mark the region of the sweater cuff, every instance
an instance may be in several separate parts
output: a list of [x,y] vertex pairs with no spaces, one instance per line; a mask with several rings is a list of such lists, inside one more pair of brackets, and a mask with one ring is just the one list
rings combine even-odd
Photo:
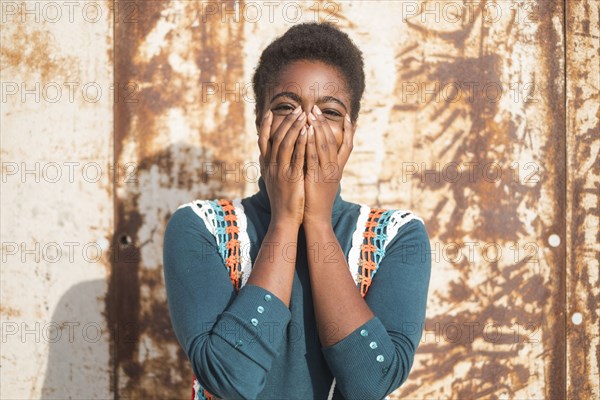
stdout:
[[360,380],[366,376],[374,377],[376,381],[383,379],[392,365],[395,352],[395,347],[385,327],[378,317],[374,316],[343,339],[335,344],[321,348],[325,358],[338,383],[351,382],[356,379]]
[[250,284],[246,284],[239,291],[237,296],[227,310],[222,313],[220,318],[214,326],[212,332],[221,337],[233,347],[254,361],[267,371],[271,368],[273,359],[278,355],[284,342],[288,324],[291,319],[291,312],[282,300],[268,290],[260,286]]

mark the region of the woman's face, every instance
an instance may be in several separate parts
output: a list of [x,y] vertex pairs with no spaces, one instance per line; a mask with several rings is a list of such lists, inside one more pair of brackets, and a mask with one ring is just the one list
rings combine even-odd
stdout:
[[305,127],[309,128],[308,117],[315,104],[320,108],[336,140],[338,151],[341,145],[343,137],[344,118],[350,111],[350,96],[343,76],[338,72],[336,68],[319,61],[299,60],[287,66],[281,71],[279,80],[273,90],[268,91],[264,112],[271,109],[273,113],[272,134],[277,128],[287,115],[300,105],[307,116]]

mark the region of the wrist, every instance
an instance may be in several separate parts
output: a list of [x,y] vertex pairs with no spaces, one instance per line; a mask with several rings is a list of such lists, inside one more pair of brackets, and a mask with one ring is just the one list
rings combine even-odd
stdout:
[[301,223],[298,222],[292,219],[276,218],[271,220],[269,224],[268,230],[273,232],[297,234],[300,227]]
[[332,224],[331,216],[327,217],[322,216],[318,216],[312,217],[305,215],[303,220],[302,225],[305,231],[312,230],[324,231],[326,230],[333,229]]

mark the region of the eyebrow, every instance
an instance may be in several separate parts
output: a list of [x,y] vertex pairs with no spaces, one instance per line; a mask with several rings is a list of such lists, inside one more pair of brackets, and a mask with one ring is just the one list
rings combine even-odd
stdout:
[[[280,92],[271,99],[271,103],[280,97],[287,97],[293,100],[298,103],[301,103],[301,97],[297,94],[293,92]],[[336,98],[332,96],[321,96],[317,101],[317,103],[326,102],[333,102],[338,104],[343,107],[346,112],[349,112],[343,102]]]

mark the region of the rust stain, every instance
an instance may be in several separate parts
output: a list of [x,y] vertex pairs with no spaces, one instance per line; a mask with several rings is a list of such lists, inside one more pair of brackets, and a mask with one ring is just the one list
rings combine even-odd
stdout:
[[112,380],[114,393],[118,398],[119,388],[119,375],[121,367],[130,378],[138,378],[141,372],[134,358],[136,354],[139,337],[139,326],[138,321],[140,306],[139,266],[140,258],[139,251],[134,244],[138,243],[137,232],[142,224],[142,216],[134,211],[127,211],[123,203],[116,203],[115,235],[112,237],[110,258],[112,265],[106,300],[107,320],[111,335],[111,353],[113,369]]
[[[106,300],[107,320],[111,334],[111,356],[113,368],[111,383],[116,398],[129,397],[131,384],[137,382],[141,377],[143,369],[137,359],[141,331],[140,320],[140,258],[138,232],[143,223],[143,218],[137,210],[137,200],[139,195],[129,193],[126,198],[115,197],[115,233],[111,242],[111,273]],[[116,20],[114,44],[115,85],[119,86],[133,83],[137,89],[142,81],[143,69],[132,62],[135,58],[137,48],[159,20],[161,10],[169,4],[166,2],[130,2],[137,13],[134,22],[127,23]],[[144,103],[129,103],[119,101],[115,107],[114,132],[114,159],[117,165],[134,162],[138,160],[123,160],[121,156],[123,143],[128,136],[138,134],[130,131],[132,116],[143,112],[138,130],[145,133],[145,137],[149,142],[156,132],[152,129],[153,115],[145,108],[155,106],[156,98],[151,97]],[[139,93],[139,98],[143,98],[144,93]]]
[[51,81],[60,83],[72,81],[77,81],[80,74],[78,69],[79,61],[76,56],[65,56],[58,48],[54,37],[49,30],[40,29],[31,24],[15,23],[11,26],[11,35],[4,39],[6,43],[0,46],[0,70],[14,69],[26,74],[21,78],[31,80],[24,82],[32,86],[38,81],[42,86]]
[[[399,72],[395,92],[399,93],[398,106],[392,109],[390,120],[401,120],[403,113],[415,111],[429,121],[415,147],[428,156],[427,164],[430,168],[437,161],[465,166],[476,160],[472,175],[464,173],[454,182],[421,173],[414,184],[418,191],[425,193],[433,211],[427,221],[428,233],[442,244],[494,243],[506,248],[516,242],[530,241],[536,252],[522,251],[519,261],[504,257],[497,261],[476,262],[465,257],[452,265],[459,278],[448,283],[448,289],[436,296],[436,302],[452,307],[452,317],[444,314],[427,317],[425,332],[456,324],[463,328],[461,339],[421,343],[418,353],[431,354],[432,358],[425,358],[423,368],[411,371],[412,382],[398,391],[400,397],[439,396],[440,392],[426,391],[433,382],[450,382],[444,395],[454,398],[496,398],[500,396],[514,397],[529,386],[544,386],[546,398],[565,398],[565,375],[564,272],[565,249],[559,247],[544,255],[551,271],[538,273],[541,253],[551,232],[564,237],[565,183],[564,92],[560,84],[563,71],[560,63],[563,47],[562,35],[555,30],[553,19],[564,15],[560,3],[545,8],[539,15],[535,40],[539,62],[537,70],[545,78],[536,95],[542,103],[518,105],[543,120],[546,127],[533,126],[533,119],[520,121],[496,101],[490,101],[485,92],[476,90],[454,102],[444,101],[439,90],[425,101],[399,101],[406,82],[426,82],[430,91],[436,82],[442,89],[451,83],[476,82],[482,85],[490,81],[508,87],[506,70],[517,77],[519,65],[509,63],[514,43],[523,38],[514,15],[504,23],[501,38],[491,36],[481,17],[483,8],[488,2],[479,2],[478,18],[464,22],[459,29],[445,32],[421,23],[418,16],[406,23],[417,35],[398,51]],[[538,379],[530,374],[531,360],[522,356],[524,350],[536,351],[528,341],[532,334],[529,330],[502,337],[492,343],[486,340],[482,328],[489,323],[498,324],[506,333],[517,327],[530,326],[543,344],[545,371]],[[543,147],[534,151],[539,167],[538,181],[533,183],[516,180],[510,172],[511,156],[531,147],[531,137],[541,135]],[[483,179],[485,166],[499,165],[504,172],[499,179]],[[522,216],[522,207],[545,215],[531,220]],[[436,56],[424,56],[426,44],[436,44]],[[541,197],[552,204],[552,209],[542,210],[538,205]],[[456,377],[455,370],[458,363],[468,364],[468,369]],[[469,283],[473,274],[487,277],[474,286]],[[385,165],[398,165],[397,154],[391,154]],[[469,336],[465,335],[466,327],[472,327]],[[517,124],[525,125],[523,134]]]
[[[539,8],[535,34],[525,32],[514,14],[504,23],[499,40],[480,19],[487,1],[477,2],[476,19],[459,24],[459,29],[443,31],[411,21],[407,22],[411,36],[397,52],[398,72],[396,92],[401,94],[403,82],[497,82],[527,74],[521,61],[510,61],[517,42],[532,41],[537,52],[534,75],[539,103],[517,105],[522,114],[516,116],[477,90],[474,98],[450,104],[431,101],[423,104],[398,101],[390,111],[390,121],[408,113],[423,115],[427,126],[414,145],[415,150],[433,149],[432,158],[464,164],[476,159],[472,174],[482,177],[485,165],[496,162],[505,169],[500,181],[472,180],[467,173],[454,183],[425,179],[415,186],[429,196],[432,212],[427,224],[430,235],[448,244],[474,240],[508,246],[513,242],[530,241],[535,251],[522,250],[520,259],[473,264],[464,259],[452,265],[458,277],[448,282],[448,291],[435,300],[452,307],[455,313],[428,317],[425,330],[454,323],[472,327],[471,334],[457,340],[422,344],[418,352],[434,356],[412,372],[410,380],[396,393],[408,397],[497,398],[503,394],[513,398],[529,387],[542,389],[544,398],[565,398],[568,378],[571,382],[570,391],[576,397],[591,387],[591,364],[598,365],[598,351],[594,356],[594,330],[565,334],[565,263],[567,255],[563,245],[542,254],[551,232],[566,238],[565,212],[570,208],[574,218],[568,222],[573,232],[569,246],[575,254],[567,268],[581,291],[592,290],[589,267],[580,267],[590,258],[583,212],[576,206],[590,191],[589,180],[575,178],[569,199],[566,193],[566,151],[563,73],[562,2]],[[115,191],[115,234],[113,238],[113,261],[107,301],[107,316],[112,334],[115,397],[188,397],[191,369],[171,330],[160,268],[149,268],[142,256],[143,246],[160,246],[147,231],[160,231],[171,214],[151,198],[169,196],[172,189],[205,194],[239,193],[242,183],[212,179],[189,166],[190,161],[200,159],[220,164],[244,161],[240,150],[231,147],[244,133],[244,103],[228,99],[226,116],[219,95],[207,102],[184,97],[207,83],[228,84],[243,83],[243,23],[222,23],[218,14],[200,22],[201,2],[131,2],[135,23],[115,18],[115,84],[135,84],[137,103],[117,102],[115,109],[115,163],[136,162],[138,176],[150,176],[150,170],[157,167],[162,180],[158,188],[119,182]],[[164,146],[165,115],[176,108],[187,118],[200,121],[191,127],[201,140],[202,149],[177,143]],[[516,181],[509,172],[512,155],[530,150],[540,166],[535,183]],[[599,124],[578,136],[569,159],[590,160]],[[598,38],[591,16],[598,14],[597,4],[586,1],[578,14],[582,24],[575,34]],[[197,74],[191,78],[170,61],[183,37]],[[167,20],[177,22],[168,28],[162,45],[145,57],[142,50],[159,25]],[[492,343],[485,341],[484,325],[493,322],[513,333]],[[571,368],[584,376],[565,375],[565,341],[578,350]],[[597,308],[598,296],[569,297],[569,307]],[[530,363],[534,357],[543,360],[544,370],[532,375]],[[575,88],[574,108],[578,110],[585,98],[580,86]],[[593,79],[584,67],[569,79],[582,81]],[[335,16],[351,30],[358,27],[340,11]],[[469,369],[459,377],[453,372],[458,363],[469,363]],[[397,154],[388,155],[385,165],[398,166]],[[441,393],[430,389],[439,382],[450,382]],[[427,45],[443,49],[439,55],[427,55]],[[394,148],[396,137],[385,138],[386,148]],[[470,283],[474,274],[483,277],[475,287]],[[174,19],[174,9],[185,3],[182,13]],[[598,217],[598,205],[584,211]],[[588,174],[598,177],[598,162]],[[541,209],[540,198],[553,207]],[[392,178],[383,177],[378,184],[388,184]],[[537,215],[524,217],[522,209]],[[540,340],[543,346],[535,346],[530,340]],[[533,142],[542,142],[541,148],[533,148]],[[176,356],[168,351],[175,345]],[[517,324],[521,331],[510,331]]]
[[[171,190],[188,191],[187,201],[207,187],[206,176],[193,167],[193,162],[204,161],[235,163],[244,161],[239,150],[229,144],[239,142],[244,130],[244,103],[228,98],[228,112],[224,114],[220,94],[203,103],[200,93],[202,83],[226,84],[230,87],[242,83],[243,58],[239,44],[244,42],[243,23],[223,23],[218,14],[209,15],[206,21],[202,21],[203,2],[162,1],[158,2],[134,1],[130,17],[135,23],[125,23],[118,17],[115,32],[115,81],[121,85],[132,84],[136,87],[136,103],[118,102],[115,111],[115,161],[120,165],[130,162],[136,162],[138,183],[120,183],[115,200],[115,235],[113,239],[113,250],[120,249],[131,256],[113,258],[112,273],[107,301],[108,318],[112,329],[114,376],[113,386],[117,397],[187,397],[191,388],[191,368],[172,331],[165,295],[162,269],[145,265],[158,260],[144,260],[143,253],[145,246],[156,248],[161,245],[154,233],[163,231],[172,210],[163,208],[157,199],[172,196]],[[197,121],[198,134],[202,139],[202,149],[175,143],[164,144],[159,138],[171,128],[164,123],[170,110],[180,110],[185,118]],[[199,70],[195,77],[173,68],[171,57],[179,55],[176,44],[180,43],[182,34],[186,37],[186,55]],[[222,181],[213,176],[207,185],[223,192],[240,192],[242,182]],[[162,183],[151,191],[142,185],[142,178],[151,176],[150,169],[158,168]],[[150,238],[141,234],[142,229],[152,231]],[[165,36],[156,43],[156,32]],[[224,160],[211,156],[213,154],[222,155]],[[232,8],[233,2],[227,2],[227,7]]]
[[[543,97],[547,111],[543,117],[548,127],[547,135],[549,139],[541,150],[546,160],[552,160],[551,164],[546,162],[547,172],[544,176],[545,185],[552,200],[552,210],[543,210],[551,216],[552,225],[546,226],[542,223],[538,232],[540,237],[546,238],[549,232],[557,234],[562,238],[566,238],[566,226],[564,217],[566,213],[566,140],[564,132],[566,124],[565,93],[563,80],[565,69],[561,59],[564,55],[564,39],[562,31],[557,31],[554,19],[560,17],[560,25],[559,29],[563,30],[564,3],[554,2],[545,7],[539,7],[539,24],[536,38],[542,53],[541,62],[545,77],[546,93]],[[552,350],[548,356],[545,378],[546,398],[565,398],[567,381],[565,366],[566,362],[566,320],[565,316],[566,282],[566,251],[565,246],[559,246],[549,253],[552,279],[546,285],[553,295],[548,298],[551,302],[550,312],[546,317],[549,323],[544,333],[544,346]]]
[[21,311],[12,307],[3,305],[0,305],[0,314],[2,314],[4,319],[8,318],[9,319],[20,317],[22,315]]
[[[115,81],[117,85],[123,85],[132,84],[136,95],[137,103],[118,102],[115,111],[115,139],[114,143],[115,161],[120,159],[122,144],[131,127],[131,116],[143,112],[145,107],[151,107],[156,110],[160,96],[150,96],[147,100],[141,90],[141,83],[146,81],[143,76],[149,76],[147,69],[156,69],[156,60],[152,66],[140,65],[134,62],[137,50],[147,36],[159,21],[161,11],[167,7],[170,2],[138,1],[126,2],[132,5],[129,22],[116,20],[115,31],[115,47],[114,51],[115,57],[114,63],[115,67]],[[154,134],[153,125],[154,119],[151,113],[146,112],[140,120],[140,130],[148,134]],[[145,100],[140,104],[141,99]],[[164,54],[162,58],[164,63]]]
[[567,287],[568,321],[576,311],[582,314],[581,325],[569,324],[567,334],[567,360],[568,381],[567,392],[568,398],[591,399],[600,397],[600,387],[598,383],[598,371],[600,364],[599,306],[600,302],[600,291],[597,286],[600,234],[597,223],[600,218],[600,164],[597,151],[594,155],[593,148],[598,148],[600,140],[600,96],[597,91],[600,86],[600,67],[598,59],[600,51],[600,5],[597,1],[566,2],[566,29],[567,57],[567,113],[568,179],[567,188],[569,207],[567,217],[568,230],[567,243]]

